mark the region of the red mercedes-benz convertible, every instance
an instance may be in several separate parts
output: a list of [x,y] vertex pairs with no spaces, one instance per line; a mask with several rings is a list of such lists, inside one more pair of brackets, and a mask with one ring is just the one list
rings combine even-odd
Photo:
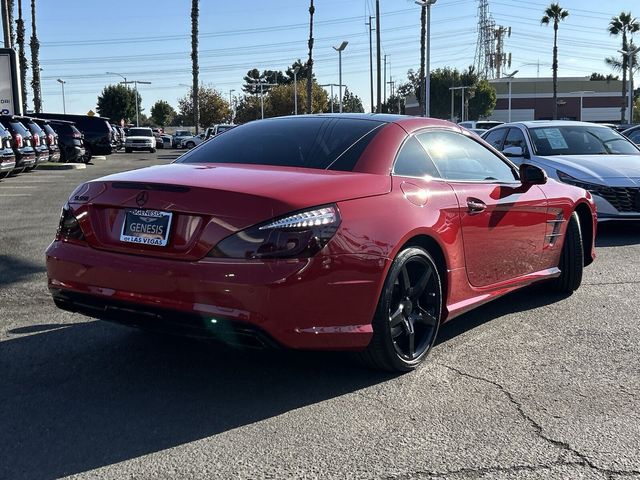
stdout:
[[579,287],[584,266],[593,262],[596,213],[588,191],[547,179],[542,169],[524,164],[519,169],[480,139],[450,123],[431,119],[378,115],[319,115],[288,117],[251,122],[209,140],[172,163],[113,175],[79,185],[63,207],[57,236],[46,252],[49,288],[58,307],[100,319],[195,336],[213,336],[235,344],[271,345],[299,349],[332,349],[360,351],[362,358],[378,368],[404,371],[418,366],[433,345],[440,324],[493,299],[534,282],[546,281],[551,288],[568,293]]

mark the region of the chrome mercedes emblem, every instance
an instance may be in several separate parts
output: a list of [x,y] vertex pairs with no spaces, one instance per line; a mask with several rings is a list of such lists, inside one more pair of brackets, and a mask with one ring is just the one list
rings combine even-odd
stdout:
[[136,197],[136,202],[139,207],[141,207],[146,204],[146,203],[148,199],[148,192],[144,191],[141,191]]

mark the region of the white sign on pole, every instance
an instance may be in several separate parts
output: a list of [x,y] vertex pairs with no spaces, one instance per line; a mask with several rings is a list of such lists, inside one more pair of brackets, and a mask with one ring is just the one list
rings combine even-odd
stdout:
[[17,72],[15,54],[14,50],[6,49],[0,49],[0,114],[7,115],[21,114],[21,107],[17,87]]

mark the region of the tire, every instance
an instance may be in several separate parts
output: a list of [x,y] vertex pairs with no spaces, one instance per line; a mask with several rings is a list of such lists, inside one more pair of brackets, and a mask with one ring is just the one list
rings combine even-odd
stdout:
[[189,142],[186,144],[186,148],[189,149],[191,149],[195,147],[195,143],[191,142]]
[[150,151],[150,153],[155,153],[156,151],[156,149],[155,148],[151,148]]
[[558,267],[561,271],[561,275],[552,281],[550,285],[553,290],[560,293],[570,294],[581,286],[584,266],[584,250],[579,219],[576,212],[573,212],[569,220],[564,238],[564,241]]
[[132,149],[130,148],[125,148],[125,153],[132,153]]
[[88,164],[89,164],[91,160],[92,154],[91,150],[87,147],[85,147],[85,154],[82,158],[83,163]]
[[393,262],[385,281],[373,320],[373,337],[367,348],[358,355],[367,366],[382,370],[398,372],[406,372],[415,369],[429,353],[436,339],[442,311],[442,289],[440,276],[434,260],[424,248],[410,247],[401,251]]

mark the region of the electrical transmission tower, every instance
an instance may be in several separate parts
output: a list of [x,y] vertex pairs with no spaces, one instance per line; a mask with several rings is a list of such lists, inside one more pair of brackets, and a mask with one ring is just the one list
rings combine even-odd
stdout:
[[493,78],[493,73],[491,65],[491,60],[495,55],[495,46],[494,37],[495,23],[489,11],[489,5],[488,0],[479,0],[478,13],[478,35],[474,63],[476,70],[482,78]]
[[504,40],[505,36],[510,37],[511,35],[511,27],[498,26],[493,29],[493,34],[495,41],[495,53],[490,58],[490,65],[492,70],[495,71],[495,78],[500,78],[503,72],[506,67],[511,68],[512,54],[504,52]]

